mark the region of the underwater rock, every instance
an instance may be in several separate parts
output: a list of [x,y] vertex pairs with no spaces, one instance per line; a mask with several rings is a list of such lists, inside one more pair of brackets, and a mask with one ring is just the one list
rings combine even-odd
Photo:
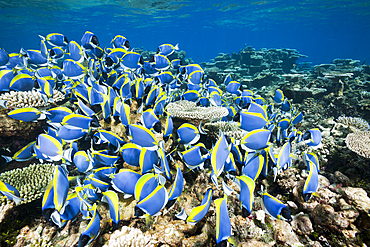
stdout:
[[285,246],[292,246],[290,247],[297,246],[302,246],[304,245],[300,242],[298,237],[293,230],[293,229],[289,223],[285,221],[279,220],[277,220],[272,222],[274,228],[275,236],[275,237],[277,244],[282,244]]
[[14,152],[19,150],[21,148],[26,145],[31,141],[35,140],[38,135],[44,132],[42,128],[42,122],[21,122],[17,120],[10,118],[3,109],[0,113],[0,146],[8,147],[11,146]]
[[136,247],[146,246],[150,247],[151,246],[155,246],[152,240],[152,237],[147,233],[148,234],[143,234],[143,232],[139,229],[131,227],[124,226],[119,230],[117,230],[111,235],[109,241],[102,247],[121,247],[138,246]]
[[363,188],[347,187],[343,187],[339,189],[339,193],[349,202],[356,207],[356,209],[369,215],[370,217],[370,199],[367,194],[365,190]]
[[314,232],[313,226],[311,221],[308,215],[303,213],[304,212],[300,212],[300,213],[294,216],[292,216],[293,220],[291,223],[292,227],[294,230],[296,232],[301,235],[308,235]]

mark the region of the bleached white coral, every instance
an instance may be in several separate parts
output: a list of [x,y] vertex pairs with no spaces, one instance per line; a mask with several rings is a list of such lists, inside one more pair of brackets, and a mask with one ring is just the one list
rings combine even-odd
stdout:
[[135,228],[131,227],[123,226],[121,230],[116,230],[111,236],[108,243],[103,246],[104,247],[127,247],[131,246],[135,247],[148,246],[155,246],[153,241],[149,235],[144,235],[140,229]]
[[[7,102],[6,105],[9,108],[14,108],[33,107],[37,108],[40,107],[47,106],[41,96],[41,93],[37,91],[33,90],[34,91],[13,91],[5,93],[0,95],[0,100],[4,100]],[[64,99],[64,97],[63,93],[57,90],[53,90],[53,101],[56,102],[60,101]]]
[[221,118],[228,115],[228,109],[224,107],[214,107],[216,106],[208,107],[204,107],[196,106],[196,103],[191,101],[181,100],[182,101],[177,101],[169,103],[167,106],[167,111],[171,116],[176,117],[182,119],[189,119],[210,120],[220,118]]
[[339,118],[338,116],[337,122],[345,125],[354,127],[359,130],[362,131],[366,131],[370,129],[370,126],[368,122],[361,118],[356,117],[352,117],[340,116]]

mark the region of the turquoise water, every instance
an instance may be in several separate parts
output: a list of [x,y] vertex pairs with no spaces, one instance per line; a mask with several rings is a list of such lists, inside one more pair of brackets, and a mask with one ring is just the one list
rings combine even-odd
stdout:
[[246,45],[258,48],[293,48],[310,57],[300,61],[311,61],[315,64],[329,62],[336,58],[350,58],[370,61],[370,5],[369,1],[319,1],[315,0],[295,1],[170,1],[155,0],[99,1],[66,0],[51,1],[0,1],[0,46],[8,52],[18,52],[21,47],[28,49],[39,49],[39,34],[45,36],[51,32],[63,33],[70,40],[79,41],[86,30],[91,31],[97,35],[102,47],[107,46],[115,35],[120,34],[129,39],[132,47],[141,47],[154,51],[162,43],[180,44],[180,49],[185,50],[187,55],[199,63],[213,58],[220,52],[237,52]]

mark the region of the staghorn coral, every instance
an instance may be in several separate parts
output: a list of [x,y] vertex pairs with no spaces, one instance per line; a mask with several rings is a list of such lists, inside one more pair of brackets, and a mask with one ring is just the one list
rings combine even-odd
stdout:
[[229,122],[217,121],[219,122],[206,123],[204,127],[212,133],[212,134],[217,135],[218,135],[220,130],[224,133],[223,134],[235,139],[239,140],[243,138],[244,136],[244,132],[239,128],[239,124],[236,122]]
[[[41,93],[37,91],[33,90],[34,91],[13,91],[5,93],[1,95],[0,96],[0,100],[4,100],[8,103],[5,105],[9,108],[11,108],[35,107],[36,108],[46,106],[50,103],[47,104],[46,105],[41,96]],[[56,102],[60,101],[64,99],[64,97],[63,93],[57,90],[54,90],[53,101]]]
[[114,247],[136,246],[138,247],[141,246],[154,246],[154,245],[151,241],[151,237],[147,235],[144,235],[140,229],[135,228],[131,227],[123,226],[121,230],[116,230],[111,236],[108,243],[103,246],[104,247],[109,247],[107,246]]
[[352,117],[340,116],[339,118],[338,116],[337,122],[348,126],[353,127],[358,130],[361,131],[365,131],[370,129],[370,124],[369,126],[368,122],[361,118],[356,117]]
[[346,140],[346,144],[349,149],[354,152],[366,158],[370,158],[370,131],[357,131],[359,132],[352,133],[347,135]]
[[[14,169],[0,174],[0,180],[9,184],[15,187],[20,192],[20,197],[24,199],[21,204],[27,203],[42,197],[44,192],[44,188],[48,185],[52,178],[54,168],[54,164],[32,164],[27,167]],[[6,199],[2,198],[0,200],[1,205],[4,205],[6,203]]]
[[183,100],[178,101],[172,102],[167,105],[167,111],[171,116],[187,120],[210,120],[214,119],[221,118],[228,115],[229,112],[228,112],[227,108],[223,107],[217,107],[213,106],[211,107],[202,107],[196,106],[196,103],[194,102]]

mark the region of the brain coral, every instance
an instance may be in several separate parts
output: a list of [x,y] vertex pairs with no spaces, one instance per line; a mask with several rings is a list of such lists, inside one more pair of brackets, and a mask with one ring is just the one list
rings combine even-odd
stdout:
[[[43,196],[44,190],[49,183],[52,179],[54,168],[55,166],[52,164],[32,164],[27,167],[14,169],[0,174],[0,180],[9,184],[16,188],[20,192],[20,197],[24,199],[21,204],[27,203],[40,198]],[[6,203],[6,199],[0,198],[1,205],[4,205]]]

